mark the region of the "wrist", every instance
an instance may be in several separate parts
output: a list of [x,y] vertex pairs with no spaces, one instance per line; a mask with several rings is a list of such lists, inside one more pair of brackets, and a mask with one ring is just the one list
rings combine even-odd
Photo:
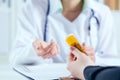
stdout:
[[78,78],[82,80],[85,80],[85,73],[86,69],[90,66],[94,66],[96,64],[89,64],[91,65],[81,66],[81,69],[79,69],[77,77]]
[[77,77],[78,78],[82,80],[85,80],[84,75],[84,69],[87,67],[85,66],[81,66],[80,68],[82,69],[79,69]]

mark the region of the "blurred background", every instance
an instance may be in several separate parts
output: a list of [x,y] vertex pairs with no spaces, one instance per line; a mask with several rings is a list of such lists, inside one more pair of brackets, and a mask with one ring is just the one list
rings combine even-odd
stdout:
[[[13,71],[12,70],[9,65],[9,56],[13,41],[14,41],[16,32],[16,18],[17,18],[16,16],[18,13],[22,5],[26,4],[27,0],[0,0],[0,80],[26,80],[26,78],[25,78]],[[98,1],[109,6],[112,12],[113,18],[114,18],[115,26],[114,25],[116,34],[117,41],[118,51],[120,57],[120,47],[119,49],[120,41],[120,30],[119,32],[120,28],[120,0],[96,0]]]

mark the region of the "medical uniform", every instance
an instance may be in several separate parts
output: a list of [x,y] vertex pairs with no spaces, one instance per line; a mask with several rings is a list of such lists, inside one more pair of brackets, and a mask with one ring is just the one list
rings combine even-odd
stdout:
[[[30,0],[22,10],[18,16],[18,26],[16,39],[13,50],[11,56],[11,63],[16,64],[23,64],[42,63],[50,63],[54,62],[57,63],[61,63],[66,62],[67,57],[70,51],[68,44],[65,41],[66,37],[70,34],[74,34],[79,41],[81,43],[86,42],[87,44],[88,45],[93,46],[95,49],[95,56],[101,58],[108,57],[112,57],[116,56],[117,52],[116,48],[115,39],[113,35],[113,25],[112,16],[110,11],[108,7],[99,3],[98,3],[93,0],[85,0],[84,7],[84,8],[81,14],[73,21],[72,22],[63,16],[60,10],[62,9],[62,5],[60,1],[61,0],[50,0],[50,11],[46,19],[46,13],[48,9],[48,1],[46,0]],[[50,42],[51,38],[52,39],[57,43],[59,44],[60,48],[60,53],[56,56],[50,59],[45,59],[47,60],[42,59],[39,55],[38,57],[37,54],[34,49],[32,44],[34,40],[39,39],[43,39],[44,37],[44,32],[45,24],[47,25],[46,32],[46,42]],[[89,20],[91,13],[91,8],[94,12],[95,17],[96,16],[99,21],[99,26],[98,26],[96,21],[94,18],[90,20]],[[91,29],[88,29],[89,24]],[[47,18],[47,23],[46,21]]]

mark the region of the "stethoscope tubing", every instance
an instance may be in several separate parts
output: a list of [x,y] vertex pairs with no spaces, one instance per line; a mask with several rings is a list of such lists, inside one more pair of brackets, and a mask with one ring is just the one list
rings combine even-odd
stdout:
[[91,21],[93,17],[96,21],[97,25],[97,30],[99,30],[100,24],[99,20],[98,19],[95,15],[95,13],[93,9],[91,9],[91,14],[89,18],[88,25],[88,32],[89,30],[88,34],[90,46],[93,46],[92,41],[91,32],[90,32],[92,27],[91,26]]

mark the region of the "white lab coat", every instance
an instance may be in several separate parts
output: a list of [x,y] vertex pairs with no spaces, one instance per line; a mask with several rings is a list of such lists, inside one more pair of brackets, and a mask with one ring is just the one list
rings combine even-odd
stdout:
[[24,64],[43,63],[62,62],[66,62],[67,57],[69,53],[69,46],[66,44],[65,39],[69,34],[73,33],[81,43],[86,42],[89,46],[88,31],[87,29],[88,19],[90,15],[90,9],[92,8],[95,12],[95,14],[98,18],[100,22],[100,27],[98,31],[97,28],[93,20],[91,23],[92,23],[91,32],[90,30],[91,36],[92,46],[95,48],[96,52],[95,54],[97,58],[100,57],[100,58],[107,57],[112,57],[116,56],[117,53],[115,39],[113,35],[113,24],[111,12],[107,6],[103,5],[92,0],[85,0],[85,4],[86,4],[85,8],[81,14],[72,22],[71,22],[65,18],[62,14],[57,11],[62,6],[59,0],[54,0],[56,1],[51,0],[50,14],[48,15],[47,34],[47,42],[48,42],[52,39],[57,43],[60,45],[60,53],[56,56],[50,59],[47,59],[45,60],[38,56],[37,56],[32,44],[35,39],[43,39],[46,15],[47,7],[47,0],[30,0],[22,9],[18,16],[18,21],[17,26],[18,24],[17,34],[16,38],[10,59],[12,64]]

